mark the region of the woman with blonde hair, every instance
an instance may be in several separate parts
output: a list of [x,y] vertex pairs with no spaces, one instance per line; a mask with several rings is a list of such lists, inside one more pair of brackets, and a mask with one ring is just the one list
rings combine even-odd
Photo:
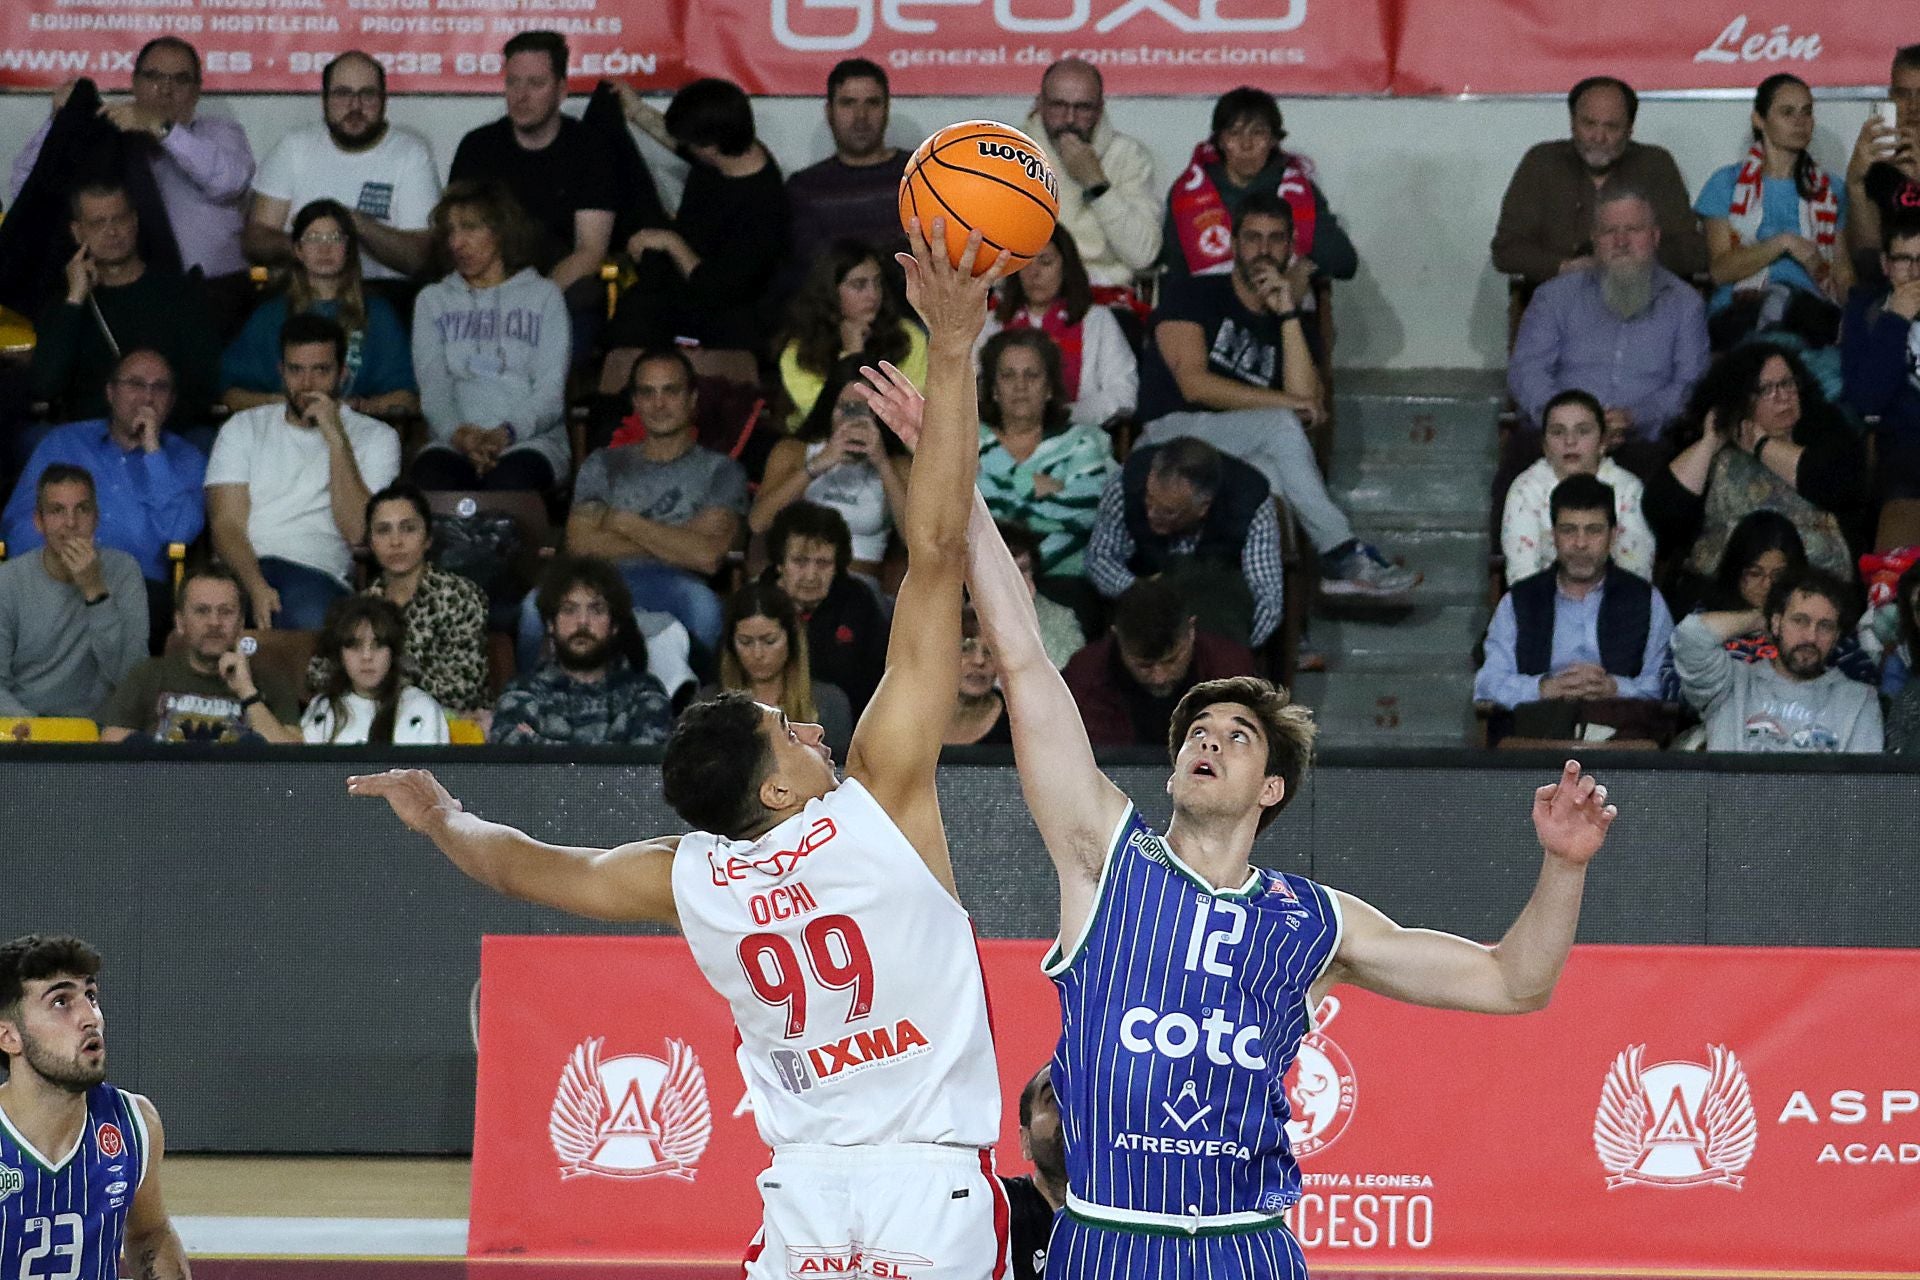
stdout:
[[846,693],[831,684],[811,679],[806,634],[792,600],[775,584],[755,581],[734,592],[725,605],[719,688],[746,692],[765,705],[779,707],[793,723],[821,724],[827,743],[842,757],[851,739],[852,717]]

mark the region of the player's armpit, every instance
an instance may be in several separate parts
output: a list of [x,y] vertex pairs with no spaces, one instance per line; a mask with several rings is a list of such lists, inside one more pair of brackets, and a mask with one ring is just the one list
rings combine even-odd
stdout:
[[133,1100],[147,1128],[146,1168],[129,1210],[123,1244],[125,1264],[133,1280],[189,1280],[190,1274],[183,1245],[173,1228],[163,1200],[161,1174],[165,1143],[164,1131],[156,1108],[145,1096],[133,1095]]
[[1331,972],[1344,981],[1390,998],[1424,1006],[1496,1014],[1525,1013],[1544,1007],[1549,993],[1511,991],[1494,949],[1461,937],[1432,930],[1403,928],[1377,909],[1350,894],[1332,890],[1342,912],[1342,932]]

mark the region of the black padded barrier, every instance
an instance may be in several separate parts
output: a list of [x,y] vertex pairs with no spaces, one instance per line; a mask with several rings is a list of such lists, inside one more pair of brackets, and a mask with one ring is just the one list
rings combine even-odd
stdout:
[[[343,778],[398,762],[432,768],[472,810],[560,842],[603,846],[679,828],[659,795],[657,753],[604,749],[558,753],[534,749],[110,748],[23,745],[0,748],[0,940],[29,930],[79,932],[104,950],[113,1078],[165,1100],[170,1144],[180,1150],[314,1152],[455,1152],[470,1146],[474,1070],[467,1009],[482,933],[630,932],[509,901],[469,881],[379,804],[348,797]],[[1920,946],[1920,768],[1913,762],[1596,754],[1589,760],[1624,812],[1591,878],[1579,937],[1588,943]],[[1310,875],[1363,897],[1399,920],[1494,940],[1523,905],[1541,856],[1527,820],[1533,787],[1556,777],[1559,758],[1526,754],[1330,752],[1256,850],[1256,862]],[[1004,749],[950,751],[939,781],[961,891],[984,937],[1045,937],[1053,931],[1056,887]],[[1109,773],[1157,825],[1167,818],[1165,757],[1147,750],[1102,756]],[[582,973],[579,995],[603,1001],[644,999],[645,992],[601,991]]]

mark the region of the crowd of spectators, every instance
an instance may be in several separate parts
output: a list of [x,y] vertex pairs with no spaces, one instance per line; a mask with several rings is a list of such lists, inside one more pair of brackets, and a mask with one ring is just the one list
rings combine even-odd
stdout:
[[[923,386],[927,340],[901,289],[896,194],[906,154],[888,140],[888,76],[864,58],[833,66],[823,103],[833,154],[783,176],[738,85],[699,78],[659,110],[626,86],[603,82],[579,115],[569,114],[565,39],[529,30],[503,48],[504,114],[461,138],[443,190],[428,140],[389,121],[385,69],[366,53],[340,54],[321,73],[319,116],[256,161],[241,123],[200,110],[200,54],[175,36],[151,40],[135,59],[131,100],[105,102],[89,80],[63,86],[13,166],[13,199],[41,230],[36,336],[20,403],[0,403],[7,562],[0,566],[0,715],[93,717],[108,739],[447,742],[450,721],[494,743],[657,743],[700,689],[745,689],[844,746],[882,671],[910,449],[878,421],[863,369]],[[1633,137],[1638,101],[1630,85],[1595,76],[1568,94],[1570,135],[1527,151],[1503,198],[1491,258],[1515,279],[1512,414],[1495,505],[1501,587],[1476,685],[1495,735],[1568,736],[1604,718],[1631,737],[1674,702],[1711,749],[1872,751],[1914,736],[1914,557],[1884,559],[1866,619],[1859,567],[1883,502],[1920,495],[1920,46],[1893,61],[1897,125],[1868,121],[1842,174],[1814,160],[1812,91],[1785,73],[1757,86],[1748,151],[1689,191],[1670,153]],[[1291,580],[1328,596],[1417,603],[1422,573],[1359,535],[1323,472],[1332,362],[1324,301],[1360,259],[1271,93],[1245,85],[1222,94],[1185,170],[1163,183],[1144,144],[1112,127],[1098,69],[1070,58],[1044,71],[1026,127],[1056,170],[1061,214],[1048,246],[1001,287],[977,350],[981,496],[1028,574],[1046,643],[1100,744],[1156,743],[1180,694],[1205,678],[1280,670]],[[1006,742],[992,653],[968,631],[949,743]],[[435,561],[489,530],[487,513],[531,508],[559,533],[548,546],[495,545],[482,583]],[[293,676],[250,658],[276,632],[304,636]],[[686,180],[669,210],[652,175],[662,149]]]

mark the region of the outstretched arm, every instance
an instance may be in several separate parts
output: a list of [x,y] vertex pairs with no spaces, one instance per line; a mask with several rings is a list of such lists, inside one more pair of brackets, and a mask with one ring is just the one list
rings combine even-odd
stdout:
[[672,861],[680,837],[666,837],[604,849],[556,846],[540,842],[518,830],[468,814],[429,771],[395,769],[382,774],[349,777],[348,790],[352,795],[385,798],[405,825],[429,838],[455,865],[473,879],[504,894],[585,917],[611,921],[648,921],[678,926],[672,890]]
[[967,555],[966,530],[977,471],[979,422],[971,359],[972,345],[985,319],[988,290],[1004,271],[1006,254],[978,278],[970,274],[982,241],[973,232],[957,269],[948,260],[942,219],[934,220],[930,245],[916,220],[908,235],[913,256],[902,254],[909,299],[927,324],[929,365],[925,430],[911,469],[902,531],[908,552],[908,570],[899,592],[890,632],[886,670],[855,731],[848,755],[848,773],[864,783],[951,893],[955,889],[934,783],[943,727],[951,717],[958,684],[962,591]]
[[[985,637],[999,668],[1024,795],[1061,880],[1062,938],[1076,937],[1093,901],[1111,836],[1130,802],[1099,769],[1071,692],[1045,652],[1031,595],[982,497],[975,493],[970,520],[967,580]],[[864,393],[877,416],[914,448],[923,405],[911,382],[889,363],[863,372],[870,382]]]
[[132,1099],[146,1125],[148,1142],[145,1172],[139,1183],[127,1220],[123,1244],[124,1261],[133,1280],[191,1280],[185,1249],[169,1218],[162,1194],[160,1176],[165,1144],[164,1132],[156,1109],[146,1097],[135,1094]]
[[1436,931],[1402,928],[1365,902],[1337,892],[1345,926],[1334,962],[1314,993],[1343,980],[1392,998],[1427,1006],[1490,1013],[1524,1013],[1547,1007],[1575,937],[1587,864],[1598,851],[1617,813],[1602,787],[1569,760],[1559,781],[1536,790],[1532,818],[1546,857],[1532,897],[1499,943],[1490,947]]

